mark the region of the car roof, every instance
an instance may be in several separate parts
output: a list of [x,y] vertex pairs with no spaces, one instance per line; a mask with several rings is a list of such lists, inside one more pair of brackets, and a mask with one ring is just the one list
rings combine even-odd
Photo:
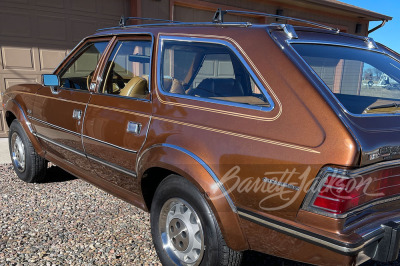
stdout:
[[292,39],[294,34],[299,39],[331,40],[334,39],[338,42],[368,41],[373,39],[365,36],[361,36],[340,32],[338,30],[301,26],[294,26],[290,24],[279,24],[275,23],[271,24],[253,24],[245,22],[246,23],[223,23],[219,24],[211,23],[192,23],[166,24],[138,25],[122,27],[116,27],[98,30],[96,33],[87,38],[106,36],[114,36],[135,34],[139,34],[157,36],[161,34],[190,35],[196,36],[203,35],[218,38],[224,36],[229,37],[244,38],[248,35],[257,34],[261,31],[265,32],[284,31],[287,35],[287,39]]

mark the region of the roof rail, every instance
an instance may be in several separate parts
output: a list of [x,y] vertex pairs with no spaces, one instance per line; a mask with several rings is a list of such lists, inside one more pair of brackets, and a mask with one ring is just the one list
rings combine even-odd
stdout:
[[227,26],[242,27],[248,27],[252,26],[252,24],[248,22],[230,22],[221,24],[217,24],[210,22],[178,22],[174,23],[167,23],[149,24],[129,25],[121,27],[121,26],[97,29],[96,32],[99,32],[109,30],[125,29],[130,28],[156,27],[175,26],[219,26],[223,27]]
[[334,28],[329,26],[314,22],[306,20],[295,18],[278,15],[271,14],[258,12],[245,11],[229,10],[225,10],[217,9],[216,13],[214,15],[212,22],[215,23],[224,23],[224,22],[223,18],[225,14],[233,14],[252,15],[265,17],[269,17],[299,22],[317,27],[334,31],[337,33],[341,32],[338,28]]
[[127,17],[121,16],[119,23],[120,28],[121,27],[123,27],[127,26],[126,23],[129,20],[141,20],[152,21],[156,21],[170,23],[182,23],[179,21],[168,20],[162,19],[151,18],[133,17]]

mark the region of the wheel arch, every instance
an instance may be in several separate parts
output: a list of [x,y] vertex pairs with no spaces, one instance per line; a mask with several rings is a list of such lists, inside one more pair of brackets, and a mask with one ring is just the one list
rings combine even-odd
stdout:
[[151,146],[143,151],[138,157],[137,164],[137,172],[140,186],[142,190],[142,196],[149,211],[153,197],[156,190],[161,181],[171,174],[176,174],[181,176],[192,182],[203,195],[212,209],[217,220],[224,238],[229,247],[235,250],[245,250],[249,248],[248,243],[241,229],[239,218],[237,214],[236,207],[229,195],[209,166],[197,156],[191,152],[178,146],[167,144],[157,144]]
[[8,101],[5,107],[5,116],[6,122],[8,126],[9,127],[14,120],[18,120],[23,128],[28,137],[36,151],[39,155],[43,157],[44,156],[44,152],[37,138],[35,137],[33,128],[31,124],[28,119],[24,109],[22,107],[15,99],[11,99],[13,100]]

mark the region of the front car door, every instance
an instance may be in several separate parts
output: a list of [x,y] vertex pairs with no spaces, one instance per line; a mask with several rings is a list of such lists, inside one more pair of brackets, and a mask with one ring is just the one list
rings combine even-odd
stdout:
[[91,96],[88,88],[88,84],[97,66],[99,61],[110,40],[102,38],[83,42],[65,61],[55,72],[59,77],[61,86],[57,87],[42,87],[37,93],[32,114],[32,122],[37,130],[36,134],[42,144],[45,148],[48,156],[54,156],[59,160],[64,160],[77,166],[87,169],[88,162],[83,150],[81,137],[82,121],[87,104]]
[[136,157],[146,138],[151,118],[152,107],[150,98],[151,54],[153,43],[151,36],[132,36],[117,38],[104,63],[103,70],[99,72],[101,82],[97,89],[97,93],[93,94],[88,105],[84,120],[83,131],[83,141],[86,153],[92,166],[100,177],[113,184],[133,192],[137,192],[136,179]]

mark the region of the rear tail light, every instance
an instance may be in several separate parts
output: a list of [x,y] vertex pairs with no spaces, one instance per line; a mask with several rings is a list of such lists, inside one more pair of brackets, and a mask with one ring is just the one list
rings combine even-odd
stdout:
[[305,203],[307,209],[316,210],[330,214],[339,215],[377,200],[394,196],[400,193],[400,166],[392,168],[380,169],[371,171],[361,170],[346,171],[341,169],[337,169],[329,167],[322,169],[310,191]]

